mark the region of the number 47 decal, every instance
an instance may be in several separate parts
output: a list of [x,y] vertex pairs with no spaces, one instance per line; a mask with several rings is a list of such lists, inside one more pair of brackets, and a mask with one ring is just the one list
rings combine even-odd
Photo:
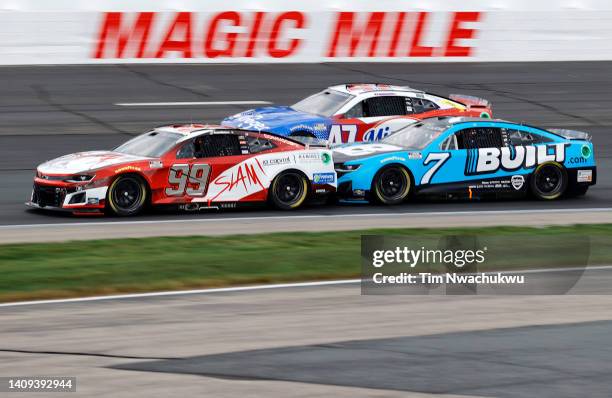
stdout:
[[168,179],[169,186],[165,190],[166,195],[171,196],[187,195],[190,196],[202,196],[206,190],[208,178],[210,171],[210,166],[207,164],[193,164],[191,167],[187,164],[175,164],[170,167]]
[[422,185],[428,184],[433,178],[436,173],[441,167],[451,156],[451,154],[447,152],[441,153],[430,153],[424,161],[422,165],[426,166],[431,163],[435,163],[427,171],[423,176],[420,183]]

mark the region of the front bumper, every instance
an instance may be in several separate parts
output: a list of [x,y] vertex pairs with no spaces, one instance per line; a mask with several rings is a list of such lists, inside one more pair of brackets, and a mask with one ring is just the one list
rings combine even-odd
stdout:
[[57,211],[66,211],[76,213],[99,213],[103,211],[105,207],[105,200],[108,187],[98,187],[86,189],[82,186],[74,185],[44,184],[35,180],[30,199],[25,205],[33,208]]

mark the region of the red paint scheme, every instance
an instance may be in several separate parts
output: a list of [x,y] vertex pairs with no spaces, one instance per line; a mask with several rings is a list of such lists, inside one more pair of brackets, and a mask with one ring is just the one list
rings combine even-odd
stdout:
[[[403,120],[407,122],[421,120],[433,117],[480,117],[486,113],[488,117],[492,117],[493,113],[491,108],[483,106],[472,106],[468,105],[468,109],[464,110],[454,108],[450,109],[440,109],[424,113],[405,116],[394,116],[371,122],[365,122],[360,119],[343,119],[343,115],[333,116],[336,121],[332,127],[329,140],[333,145],[339,142],[333,139],[334,129],[338,129],[336,125],[340,126],[340,132],[342,139],[340,142],[345,143],[350,142],[373,141],[366,136],[369,132],[376,135],[380,129],[393,122],[398,122]],[[353,134],[353,130],[357,130],[353,139],[349,136]],[[378,136],[377,140],[383,138]]]
[[[268,188],[262,185],[262,178],[266,176],[266,171],[256,156],[272,154],[284,154],[288,152],[309,150],[304,144],[270,134],[239,130],[216,126],[192,124],[169,126],[176,132],[180,132],[190,139],[181,141],[159,158],[143,158],[133,161],[127,161],[96,169],[88,170],[87,174],[96,174],[90,182],[64,182],[60,177],[68,178],[76,174],[61,174],[43,173],[38,170],[33,184],[60,190],[64,195],[78,191],[110,186],[115,179],[124,174],[136,174],[145,180],[150,191],[150,204],[155,205],[184,204],[191,203],[194,198],[202,199],[215,187],[221,187],[221,193],[207,200],[198,203],[210,205],[222,193],[229,193],[233,190],[240,188],[246,189],[251,186],[258,186],[257,191],[242,197],[235,201],[245,202],[266,201],[268,196]],[[225,131],[229,130],[244,138],[248,136],[271,141],[276,147],[267,150],[235,156],[221,156],[217,157],[177,159],[177,152],[185,145],[191,142],[191,137],[201,136],[201,130]],[[198,183],[188,179],[183,195],[171,196],[166,193],[166,188],[178,188],[169,182],[170,167],[174,165],[181,164],[195,165],[204,163],[211,167],[203,196],[191,196],[186,193],[190,188],[196,190]],[[64,205],[60,207],[48,205],[44,207],[55,210],[67,210],[79,215],[105,212],[105,199],[101,199],[98,204]],[[236,174],[222,175],[227,170],[242,163]],[[123,155],[108,151],[107,159]],[[324,186],[312,183],[313,191]],[[32,202],[27,203],[35,207],[41,207]],[[227,203],[231,201],[221,200]]]

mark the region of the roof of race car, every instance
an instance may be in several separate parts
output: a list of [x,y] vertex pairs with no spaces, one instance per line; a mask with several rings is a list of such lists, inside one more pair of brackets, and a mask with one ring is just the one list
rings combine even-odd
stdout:
[[407,86],[400,86],[392,85],[381,83],[348,83],[344,84],[331,86],[328,89],[350,94],[357,95],[371,92],[380,91],[391,91],[414,92],[423,92],[422,90],[418,90]]
[[279,136],[273,133],[265,131],[256,132],[251,130],[246,130],[238,128],[234,128],[226,126],[194,123],[176,123],[176,124],[157,126],[151,131],[181,134],[183,136],[176,142],[182,142],[190,139],[194,137],[217,131],[241,131],[247,133],[258,133],[276,137],[277,139],[281,139],[286,142],[288,141],[294,144],[305,145],[305,143],[293,137],[289,137]]
[[181,134],[185,136],[188,136],[196,131],[200,132],[203,130],[227,130],[229,128],[218,125],[214,125],[195,123],[178,123],[174,124],[166,125],[159,126],[154,128],[155,131],[163,132],[167,132]]
[[436,125],[448,128],[455,124],[464,123],[476,122],[481,123],[504,123],[517,124],[500,119],[493,119],[473,117],[450,116],[443,116],[441,117],[435,117],[424,119],[423,118],[422,123],[427,123]]

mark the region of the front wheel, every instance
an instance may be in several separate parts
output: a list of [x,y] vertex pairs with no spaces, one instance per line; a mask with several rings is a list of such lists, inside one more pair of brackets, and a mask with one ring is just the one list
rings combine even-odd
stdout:
[[275,207],[284,210],[289,210],[296,209],[304,203],[308,194],[308,181],[305,176],[297,172],[284,172],[275,178],[271,185],[270,192],[270,198]]
[[380,203],[388,205],[393,205],[401,203],[407,199],[411,189],[411,178],[409,173],[405,168],[398,166],[390,166],[380,171],[375,177],[373,183],[373,199]]
[[551,200],[559,198],[565,191],[567,187],[567,174],[563,166],[557,163],[544,163],[537,167],[531,177],[531,191],[535,197],[541,200]]
[[107,197],[107,205],[114,214],[120,216],[131,216],[140,213],[143,209],[146,203],[147,191],[145,183],[142,179],[136,176],[129,175],[125,176],[121,176],[113,181],[108,190]]

